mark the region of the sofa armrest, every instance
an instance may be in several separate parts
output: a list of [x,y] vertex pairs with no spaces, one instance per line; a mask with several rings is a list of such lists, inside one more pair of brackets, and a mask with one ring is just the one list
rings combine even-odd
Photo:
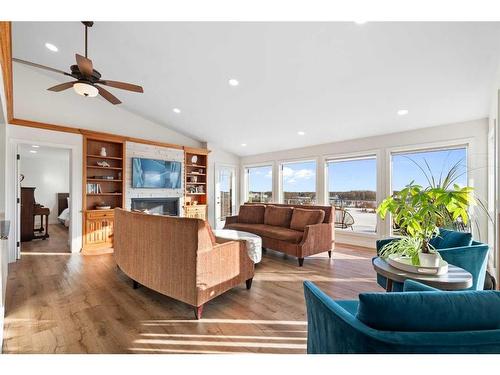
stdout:
[[334,223],[322,223],[320,224],[309,225],[305,227],[304,235],[300,245],[302,248],[302,255],[305,256],[312,254],[318,253],[324,251],[328,251],[333,250],[334,246]]
[[234,216],[227,216],[225,219],[225,226],[229,224],[238,223],[238,216],[236,215]]
[[240,278],[241,282],[253,277],[254,271],[254,263],[249,257],[246,250],[246,241],[242,240],[230,241],[215,245],[213,248],[197,252],[197,287],[203,289],[207,289],[235,278]]

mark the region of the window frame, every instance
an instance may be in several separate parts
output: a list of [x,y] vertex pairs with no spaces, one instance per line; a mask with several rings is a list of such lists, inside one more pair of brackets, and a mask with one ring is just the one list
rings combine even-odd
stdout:
[[284,204],[283,176],[283,166],[286,164],[294,164],[308,162],[312,162],[316,163],[315,178],[315,185],[316,205],[320,205],[321,201],[319,188],[320,182],[320,175],[319,171],[320,161],[318,157],[307,157],[305,158],[298,158],[279,160],[277,164],[278,172],[278,203]]
[[[370,149],[372,150],[367,150],[356,152],[328,155],[324,155],[322,159],[324,167],[324,196],[323,198],[325,205],[329,205],[329,181],[328,164],[329,162],[340,161],[358,160],[371,158],[375,158],[376,164],[376,206],[378,207],[382,199],[383,191],[382,186],[383,182],[381,156],[381,149]],[[353,231],[349,232],[335,227],[335,232],[343,235],[364,237],[371,238],[377,238],[380,236],[383,223],[377,214],[376,220],[377,220],[375,233],[368,233]]]
[[271,201],[273,202],[275,198],[274,178],[275,170],[275,161],[266,162],[251,164],[247,164],[242,166],[243,170],[243,203],[248,202],[249,194],[249,177],[248,170],[252,168],[267,167],[271,167],[272,176],[271,177]]

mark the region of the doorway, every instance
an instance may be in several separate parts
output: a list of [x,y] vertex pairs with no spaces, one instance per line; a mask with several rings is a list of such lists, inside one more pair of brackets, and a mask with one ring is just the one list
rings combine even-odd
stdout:
[[45,146],[34,144],[19,144],[18,149],[17,167],[18,175],[18,193],[19,201],[18,220],[20,231],[20,253],[37,253],[41,254],[56,253],[67,253],[71,252],[70,239],[70,226],[71,222],[70,207],[70,149]]
[[233,166],[216,165],[215,170],[215,199],[216,203],[215,216],[216,229],[220,229],[224,227],[226,217],[234,215],[236,211],[236,168]]

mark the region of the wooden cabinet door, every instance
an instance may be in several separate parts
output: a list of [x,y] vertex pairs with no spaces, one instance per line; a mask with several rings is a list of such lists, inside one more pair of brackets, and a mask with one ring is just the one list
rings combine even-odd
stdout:
[[90,249],[107,248],[111,248],[113,245],[113,228],[114,218],[110,215],[87,215],[85,223],[85,248]]

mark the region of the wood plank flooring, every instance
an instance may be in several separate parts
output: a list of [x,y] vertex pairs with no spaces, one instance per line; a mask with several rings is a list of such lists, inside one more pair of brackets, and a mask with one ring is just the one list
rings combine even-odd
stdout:
[[37,239],[21,243],[21,252],[40,253],[70,253],[70,248],[68,242],[69,237],[68,228],[61,224],[49,224],[49,238],[44,240],[42,239]]
[[383,291],[376,283],[371,261],[374,252],[366,249],[337,245],[332,261],[324,254],[305,259],[304,267],[298,268],[296,259],[268,250],[258,266],[251,290],[246,290],[243,284],[209,302],[205,307],[203,320],[196,321],[191,307],[142,287],[134,290],[130,279],[118,270],[111,254],[96,256],[51,252],[45,255],[38,252],[23,254],[22,259],[9,267],[3,351],[7,353],[280,353],[304,353],[306,349],[306,315],[302,281],[313,280],[332,297],[340,299],[355,299],[360,291]]

